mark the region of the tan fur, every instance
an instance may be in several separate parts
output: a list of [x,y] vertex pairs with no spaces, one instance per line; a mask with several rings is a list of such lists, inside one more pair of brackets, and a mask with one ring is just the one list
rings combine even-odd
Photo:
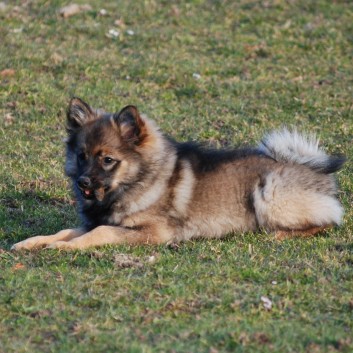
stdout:
[[86,232],[81,229],[67,229],[59,232],[53,235],[47,236],[35,236],[27,239],[15,245],[14,250],[42,248],[59,241],[65,242],[69,242],[74,238],[82,236]]
[[[99,225],[90,230],[65,230],[51,236],[41,236],[30,238],[14,245],[13,250],[29,249],[45,247],[63,249],[82,249],[109,244],[158,244],[200,237],[220,237],[232,232],[254,231],[259,228],[274,232],[278,239],[300,236],[310,236],[326,228],[340,223],[343,213],[342,208],[335,197],[336,187],[333,176],[318,172],[306,166],[297,163],[277,161],[260,153],[250,153],[214,162],[212,158],[224,158],[220,156],[212,157],[192,149],[185,154],[163,136],[154,122],[139,114],[136,108],[128,107],[129,118],[134,117],[139,134],[135,135],[130,120],[117,118],[106,114],[97,116],[87,104],[81,109],[70,105],[69,115],[83,127],[77,127],[78,140],[89,155],[101,164],[106,155],[120,161],[111,179],[110,188],[97,187],[95,196],[102,202],[113,193],[119,191],[122,185],[134,182],[109,206],[110,214],[104,221],[104,225]],[[78,175],[76,159],[72,151],[68,149],[66,169],[74,184]],[[101,128],[105,136],[100,142],[93,139],[96,126],[106,115],[108,120]],[[107,174],[115,166],[106,166]],[[80,100],[70,104],[82,105]],[[296,134],[296,141],[302,142]],[[81,200],[82,205],[89,201]]]
[[[256,215],[260,225],[273,230],[280,228],[302,229],[302,224],[309,224],[313,226],[322,226],[326,224],[330,224],[339,223],[343,213],[342,209],[337,200],[330,195],[323,194],[324,187],[328,187],[330,189],[335,188],[333,180],[331,176],[316,173],[306,167],[295,165],[280,165],[273,171],[267,175],[265,179],[266,185],[262,188],[257,187],[254,192],[254,196]],[[316,185],[311,185],[314,181]]]

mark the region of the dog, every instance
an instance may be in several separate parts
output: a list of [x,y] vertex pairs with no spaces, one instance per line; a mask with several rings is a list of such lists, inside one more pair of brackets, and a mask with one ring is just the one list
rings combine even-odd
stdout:
[[343,216],[343,208],[336,197],[337,187],[333,173],[339,170],[346,160],[343,156],[328,156],[319,146],[315,137],[284,129],[267,134],[257,147],[229,150],[212,150],[193,143],[179,143],[163,135],[154,121],[139,113],[135,106],[127,106],[118,113],[112,114],[93,109],[80,98],[74,97],[70,102],[67,113],[67,150],[65,172],[71,180],[82,222],[82,228],[63,230],[51,236],[36,236],[13,245],[12,250],[32,249],[44,247],[69,250],[103,246],[109,244],[159,244],[184,241],[194,238],[219,238],[230,233],[253,232],[260,229],[273,234],[279,239],[301,236],[311,236],[327,228],[340,224]]

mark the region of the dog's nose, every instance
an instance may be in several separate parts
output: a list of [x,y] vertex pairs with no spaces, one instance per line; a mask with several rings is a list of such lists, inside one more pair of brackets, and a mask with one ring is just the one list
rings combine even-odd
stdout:
[[78,186],[81,188],[90,188],[92,185],[90,178],[89,178],[85,176],[81,176],[77,181]]

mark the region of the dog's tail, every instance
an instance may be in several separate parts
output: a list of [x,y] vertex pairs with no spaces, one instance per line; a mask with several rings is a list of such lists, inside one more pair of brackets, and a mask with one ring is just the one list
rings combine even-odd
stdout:
[[346,160],[345,156],[339,155],[331,156],[326,154],[319,146],[319,140],[313,135],[306,135],[298,133],[296,130],[291,131],[285,128],[278,131],[274,131],[268,134],[263,138],[258,147],[261,152],[280,162],[292,163],[305,165],[318,173],[329,174],[336,172],[341,168]]

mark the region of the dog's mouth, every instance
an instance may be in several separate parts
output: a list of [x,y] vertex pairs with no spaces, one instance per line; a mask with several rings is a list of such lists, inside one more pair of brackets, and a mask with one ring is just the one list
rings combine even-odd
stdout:
[[102,201],[105,195],[106,190],[105,189],[104,187],[101,187],[94,190],[95,189],[84,188],[80,188],[82,196],[86,199],[89,200],[97,199],[98,201]]
[[94,190],[90,189],[80,189],[81,191],[82,196],[86,199],[93,199],[95,195],[94,194]]

